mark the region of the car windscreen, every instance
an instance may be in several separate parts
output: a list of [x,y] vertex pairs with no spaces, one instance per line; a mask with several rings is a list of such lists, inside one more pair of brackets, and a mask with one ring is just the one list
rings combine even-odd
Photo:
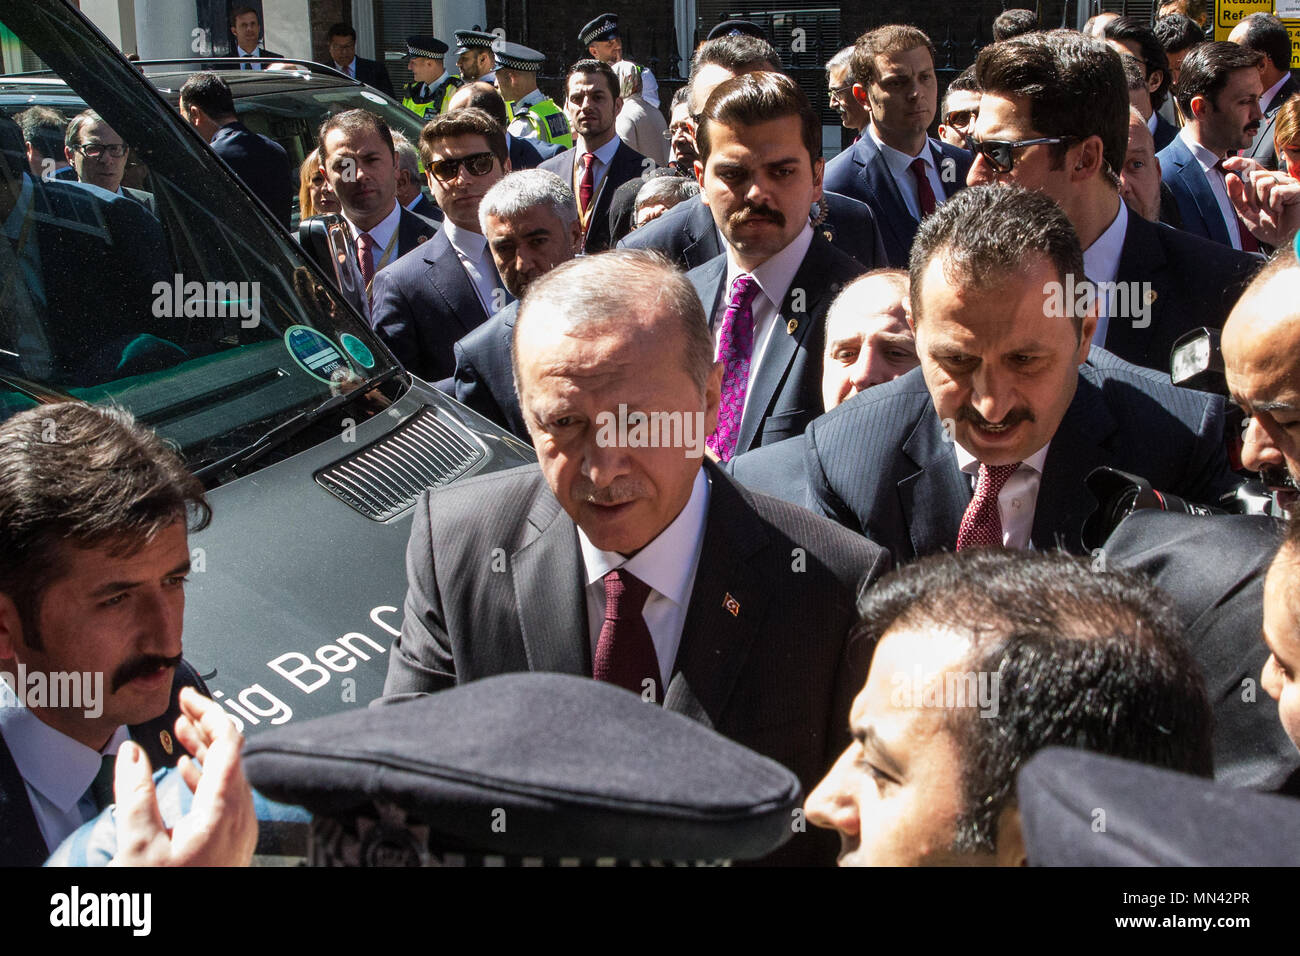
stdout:
[[[0,294],[0,419],[41,401],[67,397],[123,405],[180,447],[192,468],[229,457],[306,411],[395,369],[390,355],[282,230],[237,186],[230,173],[141,76],[108,47],[88,41],[71,11],[53,0],[28,0],[0,8],[0,33],[10,32],[99,116],[80,127],[71,169],[59,169],[64,157],[29,157],[12,105],[0,115]],[[120,187],[125,144],[149,170],[148,191]]]

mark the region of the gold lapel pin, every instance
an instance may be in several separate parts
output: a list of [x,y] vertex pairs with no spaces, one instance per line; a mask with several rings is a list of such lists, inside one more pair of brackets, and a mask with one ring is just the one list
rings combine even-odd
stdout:
[[734,617],[738,617],[740,610],[740,604],[729,592],[724,596],[723,607]]
[[174,745],[172,737],[166,729],[160,731],[159,738],[161,744],[166,754],[171,755],[174,749]]
[[791,318],[787,324],[787,334],[794,334],[798,327],[799,320]]

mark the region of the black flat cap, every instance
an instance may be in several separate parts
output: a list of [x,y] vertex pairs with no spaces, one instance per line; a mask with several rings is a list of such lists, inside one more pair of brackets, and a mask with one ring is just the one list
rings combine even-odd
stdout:
[[1049,747],[1035,755],[1020,772],[1016,786],[1021,823],[1029,864],[1051,866],[1300,866],[1300,800],[1227,787],[1205,779],[1080,750]]
[[339,714],[267,732],[248,741],[244,763],[250,782],[267,797],[305,807],[314,814],[312,859],[324,863],[432,865],[473,862],[492,864],[683,862],[757,858],[769,853],[791,837],[793,813],[802,795],[793,773],[689,719],[612,685],[570,675],[519,673],[479,680],[419,700]]
[[764,30],[757,24],[750,21],[734,19],[721,22],[711,29],[705,40],[712,40],[722,36],[747,35],[760,39],[767,40],[767,36]]
[[450,49],[446,43],[431,35],[413,35],[406,38],[407,50],[406,58],[421,57],[440,60]]
[[593,42],[610,40],[618,36],[618,16],[613,13],[603,13],[583,26],[580,31],[579,38],[583,44],[589,44]]

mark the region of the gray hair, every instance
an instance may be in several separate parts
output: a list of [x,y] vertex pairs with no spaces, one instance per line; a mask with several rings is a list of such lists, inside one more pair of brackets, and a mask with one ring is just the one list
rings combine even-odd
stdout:
[[526,169],[506,175],[485,194],[479,206],[479,221],[483,229],[489,216],[499,219],[510,220],[537,206],[546,205],[566,228],[579,219],[579,214],[575,197],[571,189],[560,177],[549,171],[540,169]]
[[643,205],[658,204],[670,208],[700,193],[700,188],[696,180],[679,176],[658,176],[645,182],[638,191],[634,203],[634,209],[639,211]]
[[516,386],[523,407],[518,344],[522,328],[536,313],[561,317],[570,333],[581,335],[614,325],[631,325],[634,317],[656,314],[669,316],[676,329],[663,337],[680,344],[682,367],[702,394],[714,364],[714,344],[707,317],[696,290],[684,273],[660,253],[648,250],[618,249],[567,261],[535,281],[527,291],[518,312],[510,351]]
[[413,144],[402,134],[395,132],[393,134],[394,151],[397,158],[398,168],[408,172],[414,182],[419,183],[420,179],[419,158],[418,152]]
[[853,80],[851,65],[852,55],[854,51],[854,46],[850,45],[838,51],[825,65],[825,70],[829,73],[832,71],[845,67],[849,67],[849,79]]

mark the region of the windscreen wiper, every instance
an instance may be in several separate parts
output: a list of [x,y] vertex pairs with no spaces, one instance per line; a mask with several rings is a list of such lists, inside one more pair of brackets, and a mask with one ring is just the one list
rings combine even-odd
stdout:
[[400,366],[395,366],[344,393],[331,396],[314,408],[300,413],[273,427],[251,444],[236,452],[194,470],[193,474],[201,480],[225,470],[237,468],[251,463],[334,410],[369,392],[380,385],[404,372]]

